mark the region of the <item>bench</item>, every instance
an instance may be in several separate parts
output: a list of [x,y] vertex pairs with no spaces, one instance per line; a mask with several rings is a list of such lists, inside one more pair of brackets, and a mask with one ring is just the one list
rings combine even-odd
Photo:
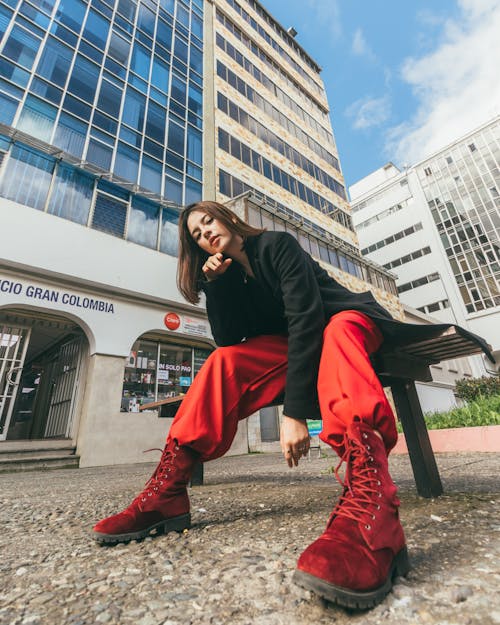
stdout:
[[[481,353],[482,349],[479,344],[467,337],[460,334],[454,327],[450,327],[436,337],[395,348],[383,347],[372,357],[373,366],[383,386],[391,388],[397,414],[404,432],[417,490],[420,495],[427,498],[437,497],[444,492],[416,389],[415,381],[427,382],[432,381],[430,366],[445,360],[453,359]],[[139,410],[159,408],[161,417],[173,417],[184,398],[180,396],[142,405]],[[203,463],[199,464],[191,479],[191,485],[203,485]],[[271,405],[282,405],[282,397],[278,397]]]

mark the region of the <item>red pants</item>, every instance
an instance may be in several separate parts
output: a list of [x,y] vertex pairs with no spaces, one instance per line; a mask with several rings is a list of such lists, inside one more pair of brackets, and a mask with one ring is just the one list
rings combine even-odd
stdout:
[[[220,457],[229,449],[236,433],[238,422],[272,402],[284,390],[287,367],[287,338],[282,336],[260,336],[232,346],[218,348],[211,354],[195,378],[174,419],[168,436],[177,439],[179,444],[190,446],[200,453],[203,461]],[[319,438],[339,451],[345,430],[355,416],[368,423],[380,432],[388,451],[396,444],[397,436],[393,412],[369,360],[369,355],[377,350],[382,342],[382,335],[374,323],[364,314],[354,311],[344,311],[332,317],[324,331],[322,351],[318,375],[318,391],[323,427]]]

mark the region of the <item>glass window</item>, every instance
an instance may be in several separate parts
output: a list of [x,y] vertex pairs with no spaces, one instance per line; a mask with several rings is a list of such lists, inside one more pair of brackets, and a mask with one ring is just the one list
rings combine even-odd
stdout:
[[28,95],[23,108],[21,115],[17,124],[17,128],[22,131],[46,142],[50,141],[51,135],[57,111],[55,107],[33,96]]
[[40,46],[40,40],[32,34],[15,24],[3,48],[3,55],[27,69],[32,69],[36,54]]
[[18,101],[11,97],[5,94],[0,93],[0,123],[3,123],[7,125],[11,125],[18,107]]
[[28,82],[30,74],[26,71],[4,59],[0,58],[0,75],[13,82],[21,87],[25,87]]
[[164,93],[168,93],[169,81],[169,68],[168,64],[163,61],[156,56],[153,56],[153,65],[151,79],[151,84],[156,87]]
[[0,42],[3,37],[9,24],[13,14],[11,10],[4,6],[0,6]]
[[132,182],[137,182],[139,161],[139,151],[131,147],[119,142],[114,167],[114,173]]
[[89,121],[91,113],[91,107],[85,104],[76,98],[68,94],[65,98],[63,104],[63,109],[76,115],[88,121]]
[[72,60],[73,52],[69,47],[51,37],[49,37],[44,47],[37,69],[37,73],[43,77],[60,86],[64,86]]
[[157,244],[159,221],[160,209],[159,205],[142,198],[135,196],[132,201],[129,217],[127,239],[135,243],[151,248],[156,249]]
[[83,152],[87,130],[87,124],[65,113],[61,113],[56,129],[55,135],[53,140],[53,144],[67,152],[77,157],[81,157]]
[[56,15],[56,19],[64,25],[78,33],[79,33],[85,15],[86,5],[80,0],[60,0],[60,1]]
[[98,13],[91,9],[88,14],[84,31],[83,32],[83,37],[87,40],[92,43],[100,49],[105,50],[110,25],[107,19]]
[[203,56],[202,52],[195,47],[191,45],[190,58],[190,65],[191,69],[201,75],[203,74]]
[[136,0],[118,0],[118,12],[124,17],[132,22],[134,21],[136,8],[137,4],[136,5]]
[[[168,50],[170,50],[171,45],[172,41],[172,28],[161,19],[159,19],[157,26],[156,41],[157,45],[159,44]],[[158,49],[154,51],[162,54]]]
[[52,214],[75,222],[83,225],[87,224],[93,192],[94,184],[94,178],[84,172],[60,162],[57,168],[54,184],[48,207],[48,212]]
[[[160,251],[173,256],[178,256],[178,225],[179,213],[169,208],[163,208],[162,213],[161,235],[160,242]],[[167,192],[169,187],[169,183],[172,183],[171,179],[167,178]]]
[[168,148],[175,152],[180,154],[184,154],[184,148],[185,128],[174,122],[170,121],[168,129]]
[[101,84],[99,98],[96,106],[101,110],[116,118],[119,116],[122,93],[122,89],[121,89],[107,81],[103,79]]
[[55,164],[54,159],[22,145],[14,144],[9,158],[5,166],[5,170],[0,188],[0,196],[31,207],[40,210],[44,209]]
[[138,341],[133,345],[125,366],[122,402],[122,410],[126,412],[138,412],[140,404],[153,402],[156,398],[155,392],[156,384],[158,349],[158,343],[147,341]]
[[187,138],[187,158],[192,161],[200,165],[202,164],[202,133],[199,131],[189,126],[188,125]]
[[115,60],[121,65],[126,66],[127,64],[130,51],[130,43],[114,31],[112,31],[108,52],[108,56]]
[[162,163],[150,157],[143,155],[140,179],[140,185],[144,188],[159,194],[161,193],[162,173]]
[[68,90],[87,102],[92,103],[95,96],[99,74],[99,67],[95,64],[78,54],[76,60],[68,86]]
[[48,100],[57,105],[60,103],[62,96],[62,91],[39,78],[34,78],[31,84],[31,92],[44,98]]
[[202,186],[200,183],[190,179],[191,178],[186,178],[185,201],[186,205],[202,200]]
[[182,78],[176,74],[172,74],[172,97],[183,105],[186,103],[186,79]]
[[186,41],[182,38],[177,35],[176,34],[174,42],[174,56],[185,64],[187,65],[188,59],[188,46]]
[[128,86],[127,90],[123,112],[122,121],[142,133],[144,122],[146,98],[135,90]]
[[164,143],[165,138],[166,116],[166,110],[151,100],[149,103],[146,124],[146,134],[153,139],[160,143]]
[[194,13],[192,13],[192,18],[191,16],[192,23],[191,27],[192,31],[192,34],[197,37],[201,40],[203,39],[203,22],[201,18],[199,17]]
[[112,154],[112,149],[98,141],[91,139],[89,143],[86,156],[87,160],[93,163],[98,166],[102,169],[106,171],[110,170]]
[[152,38],[154,34],[155,20],[155,14],[148,8],[144,4],[140,4],[139,8],[138,27],[142,30]]
[[127,212],[127,204],[116,199],[98,192],[96,199],[92,223],[92,228],[123,238]]
[[151,59],[151,52],[145,47],[136,41],[133,50],[131,62],[130,66],[131,70],[143,78],[148,79],[149,75],[149,70]]

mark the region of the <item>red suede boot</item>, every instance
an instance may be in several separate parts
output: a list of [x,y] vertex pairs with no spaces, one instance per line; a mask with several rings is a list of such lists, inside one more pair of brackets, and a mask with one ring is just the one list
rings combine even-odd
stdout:
[[409,563],[403,530],[399,520],[397,490],[389,474],[387,456],[383,442],[370,426],[358,420],[349,427],[345,437],[345,452],[341,462],[347,462],[343,493],[331,516],[325,532],[302,553],[292,580],[299,585],[318,594],[327,600],[349,608],[368,609],[382,601],[392,587],[392,580],[397,575],[404,576],[409,570]]
[[199,455],[193,450],[184,446],[178,446],[175,440],[168,439],[159,464],[143,490],[126,509],[97,523],[93,529],[95,540],[101,543],[112,544],[145,538],[154,531],[158,534],[182,530],[190,527],[190,507],[186,487]]

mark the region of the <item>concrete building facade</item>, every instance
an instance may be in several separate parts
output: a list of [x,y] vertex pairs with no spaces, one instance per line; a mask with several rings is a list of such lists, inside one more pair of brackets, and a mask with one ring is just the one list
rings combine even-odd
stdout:
[[[203,306],[186,305],[176,288],[177,224],[180,206],[202,198],[231,202],[244,218],[272,229],[287,229],[342,282],[359,291],[369,289],[398,317],[402,314],[392,274],[361,257],[351,219],[319,67],[259,2],[224,0],[60,0],[0,2],[0,213],[3,234],[0,256],[0,452],[12,445],[33,446],[67,441],[80,457],[81,466],[146,461],[141,450],[162,446],[170,422],[155,411],[140,411],[141,405],[185,393],[214,345]],[[277,413],[265,411],[240,427],[232,452],[241,453],[266,444],[276,445]]]
[[[500,118],[497,117],[473,132],[459,139],[428,158],[402,171],[390,163],[356,183],[350,189],[354,221],[363,254],[397,275],[397,289],[403,303],[445,322],[457,323],[484,337],[491,345],[496,358],[500,363],[500,235]],[[468,374],[483,375],[492,369],[481,357],[446,364],[450,371],[460,377]]]

